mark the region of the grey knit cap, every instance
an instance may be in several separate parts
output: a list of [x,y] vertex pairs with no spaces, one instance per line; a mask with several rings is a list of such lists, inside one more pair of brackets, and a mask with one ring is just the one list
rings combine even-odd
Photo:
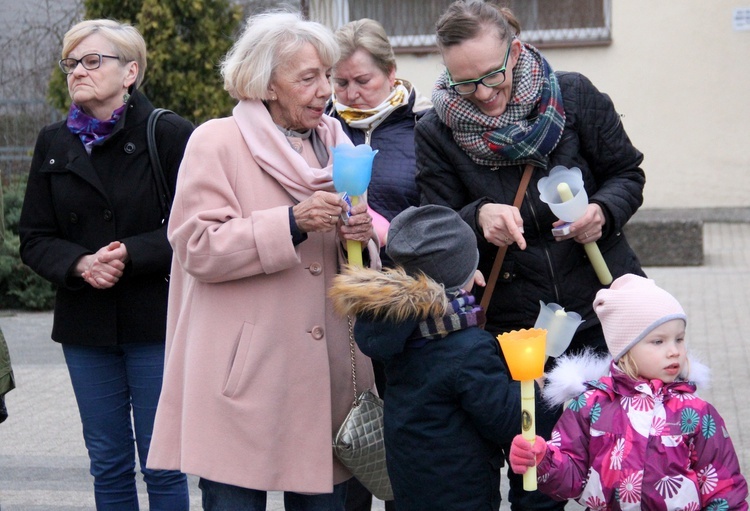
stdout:
[[411,276],[422,272],[437,282],[442,283],[448,292],[456,291],[466,285],[473,277],[479,262],[476,237],[473,231],[453,209],[432,204],[420,207],[410,207],[396,216],[390,224],[387,240],[386,253],[397,265],[402,266]]

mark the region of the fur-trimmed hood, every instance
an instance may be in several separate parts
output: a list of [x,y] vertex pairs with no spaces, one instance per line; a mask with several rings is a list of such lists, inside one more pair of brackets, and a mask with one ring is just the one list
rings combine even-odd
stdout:
[[374,319],[392,322],[400,322],[409,319],[424,319],[430,316],[443,316],[450,301],[443,286],[425,275],[413,277],[400,268],[386,270],[381,272],[366,268],[347,266],[342,273],[334,277],[333,285],[329,292],[336,312],[342,315],[367,316]]
[[355,341],[363,353],[374,359],[386,360],[404,351],[406,342],[418,326],[419,322],[429,317],[440,317],[446,314],[450,301],[443,286],[425,275],[413,277],[400,268],[387,270],[382,272],[366,268],[347,266],[340,275],[335,276],[330,293],[335,310],[338,314],[356,317],[354,332]]
[[[622,373],[613,364],[612,356],[598,354],[590,350],[581,353],[559,357],[554,368],[546,374],[546,382],[542,394],[545,402],[551,406],[558,406],[592,388],[589,382],[597,381],[615,371]],[[696,358],[694,354],[688,353],[689,365],[688,374],[685,379],[679,380],[675,383],[683,382],[705,389],[710,386],[710,369]]]

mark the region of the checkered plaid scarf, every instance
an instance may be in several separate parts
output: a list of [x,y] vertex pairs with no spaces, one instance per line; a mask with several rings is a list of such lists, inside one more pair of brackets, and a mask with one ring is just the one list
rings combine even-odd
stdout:
[[440,339],[455,331],[466,329],[473,326],[482,326],[485,321],[485,314],[483,309],[477,304],[474,295],[460,289],[450,302],[446,310],[446,314],[441,317],[430,317],[420,322],[417,328],[408,341],[409,347],[420,347],[432,340]]
[[492,166],[506,166],[530,163],[540,166],[547,166],[547,156],[559,142],[565,122],[562,96],[557,78],[550,66],[537,49],[528,44],[523,44],[519,59],[513,71],[512,96],[504,113],[499,116],[487,116],[466,98],[450,89],[447,71],[442,74],[433,88],[432,100],[439,118],[452,130],[454,140],[478,164]]

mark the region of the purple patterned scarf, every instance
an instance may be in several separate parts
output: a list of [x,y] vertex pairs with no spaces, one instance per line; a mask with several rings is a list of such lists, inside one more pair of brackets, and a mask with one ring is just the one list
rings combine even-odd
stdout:
[[492,166],[507,166],[530,163],[540,166],[546,166],[548,154],[555,148],[561,137],[565,121],[563,101],[557,78],[548,63],[534,46],[523,44],[519,59],[513,71],[512,96],[504,113],[498,116],[487,116],[466,98],[453,91],[448,85],[447,71],[441,75],[434,87],[432,97],[437,115],[451,129],[456,142],[477,164]]
[[108,137],[112,132],[117,122],[121,117],[126,108],[125,104],[115,110],[110,119],[103,121],[99,120],[88,115],[76,104],[72,102],[67,119],[67,127],[72,133],[77,134],[87,148],[99,143]]
[[483,325],[485,321],[485,314],[483,309],[477,304],[474,296],[464,290],[460,290],[449,303],[445,315],[441,317],[430,317],[420,322],[417,328],[408,341],[408,347],[420,347],[433,340],[440,339],[455,331]]

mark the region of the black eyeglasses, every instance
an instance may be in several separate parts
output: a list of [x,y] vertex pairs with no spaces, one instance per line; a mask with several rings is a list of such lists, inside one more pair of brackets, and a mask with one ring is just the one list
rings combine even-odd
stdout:
[[83,56],[79,59],[71,58],[64,58],[59,61],[59,66],[63,73],[67,75],[73,72],[80,62],[86,70],[91,70],[98,69],[101,65],[103,58],[119,59],[120,57],[96,53],[92,53]]
[[479,83],[489,88],[497,87],[504,83],[506,76],[506,68],[512,45],[512,40],[508,46],[502,67],[476,79],[457,82],[453,82],[449,71],[448,70],[449,83],[449,87],[460,95],[464,96],[472,94],[477,90]]

